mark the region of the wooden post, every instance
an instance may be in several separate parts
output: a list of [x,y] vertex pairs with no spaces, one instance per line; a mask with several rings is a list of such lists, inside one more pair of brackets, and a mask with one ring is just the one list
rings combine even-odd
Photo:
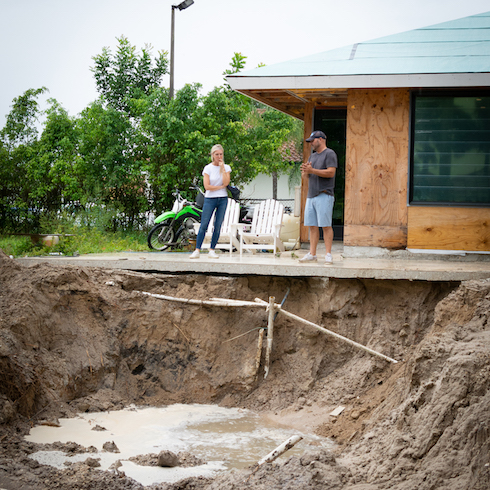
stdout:
[[262,352],[263,342],[264,333],[265,329],[261,328],[259,331],[259,333],[257,351],[255,362],[255,371],[256,369],[255,379],[259,378],[258,377],[259,371]]
[[[301,202],[300,225],[300,242],[302,243],[309,242],[309,228],[304,226],[304,212],[308,189],[308,177],[302,175],[301,184]],[[308,103],[305,105],[304,126],[304,140],[309,137],[313,129],[314,105],[313,103]],[[304,142],[303,149],[303,163],[309,160],[311,149],[311,144]]]
[[265,362],[265,372],[264,379],[266,379],[269,372],[270,356],[272,348],[273,336],[274,314],[275,298],[271,296],[269,297],[268,316],[267,339],[267,344]]

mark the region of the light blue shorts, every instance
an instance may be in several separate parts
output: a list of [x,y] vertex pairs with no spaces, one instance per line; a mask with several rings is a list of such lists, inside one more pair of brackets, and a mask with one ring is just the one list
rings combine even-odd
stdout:
[[334,201],[334,196],[322,193],[313,198],[307,198],[305,207],[304,220],[304,225],[307,226],[328,227],[332,227],[332,220]]

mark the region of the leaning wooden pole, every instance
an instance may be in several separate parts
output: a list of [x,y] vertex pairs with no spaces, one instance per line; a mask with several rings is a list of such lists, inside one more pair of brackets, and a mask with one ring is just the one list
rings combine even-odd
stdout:
[[[163,295],[140,291],[135,291],[135,292],[159,299],[176,302],[195,305],[200,306],[211,306],[234,307],[256,307],[263,308],[263,306],[255,302],[240,301],[236,300],[216,298],[212,300],[199,300],[183,298],[179,298]],[[265,302],[266,306],[268,304]]]
[[303,439],[301,436],[296,435],[291,437],[259,461],[257,463],[258,467],[259,466],[265,463],[269,463],[273,461],[290,449],[300,441]]
[[270,358],[272,347],[273,338],[274,316],[274,312],[275,310],[274,305],[275,298],[271,296],[270,298],[269,296],[268,316],[267,339],[267,343],[265,361],[265,370],[264,379],[266,379],[269,372]]
[[[373,355],[381,358],[387,361],[394,363],[399,363],[396,360],[384,355],[365,346],[349,339],[329,330],[322,327],[314,323],[300,317],[280,308],[280,305],[275,305],[276,309],[281,313],[288,317],[296,320],[300,322],[313,327],[337,339],[347,343],[357,348],[365,351]],[[266,305],[267,303],[261,299],[257,298],[256,297],[255,301],[262,305]]]

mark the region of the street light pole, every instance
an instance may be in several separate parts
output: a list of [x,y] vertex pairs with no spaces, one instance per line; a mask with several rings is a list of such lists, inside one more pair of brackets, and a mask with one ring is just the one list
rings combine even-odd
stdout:
[[175,9],[183,10],[187,8],[193,4],[195,0],[185,0],[178,5],[172,5],[171,10],[171,36],[170,59],[170,77],[169,94],[169,98],[172,99],[174,95],[174,41],[175,19]]

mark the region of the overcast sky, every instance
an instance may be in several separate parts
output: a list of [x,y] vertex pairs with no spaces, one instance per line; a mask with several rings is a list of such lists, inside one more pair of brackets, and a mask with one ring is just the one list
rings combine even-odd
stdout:
[[[312,0],[195,0],[195,4],[185,10],[175,12],[175,88],[179,89],[186,83],[201,82],[204,93],[223,83],[222,73],[228,66],[234,53],[239,52],[248,57],[245,70],[255,68],[259,63],[272,64],[388,35],[481,13],[490,10],[489,0]],[[160,50],[170,50],[171,5],[179,4],[181,0],[0,0],[0,53],[1,67],[0,128],[4,126],[13,98],[23,94],[29,88],[48,87],[49,94],[39,100],[43,109],[47,97],[53,97],[74,117],[98,96],[90,66],[105,45],[115,51],[117,44],[116,38],[124,35],[139,49],[151,43],[155,53]],[[168,87],[169,79],[166,75],[163,84]]]

